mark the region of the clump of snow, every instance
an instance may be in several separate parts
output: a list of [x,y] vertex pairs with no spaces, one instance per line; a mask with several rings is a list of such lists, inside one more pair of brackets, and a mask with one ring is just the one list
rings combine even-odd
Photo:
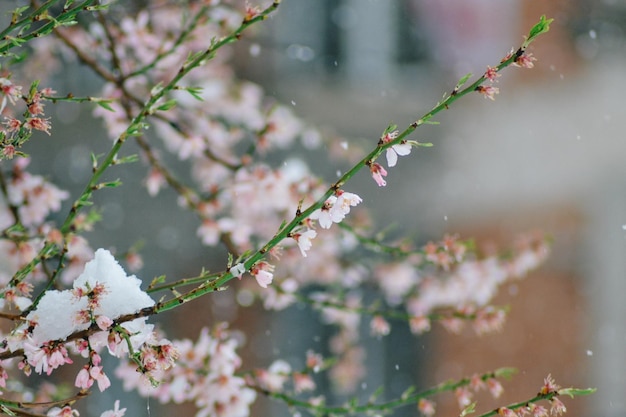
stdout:
[[98,249],[93,260],[89,261],[81,275],[74,281],[73,290],[50,290],[46,292],[39,302],[36,309],[28,314],[27,320],[36,324],[32,332],[33,341],[40,345],[51,340],[63,340],[73,333],[86,329],[92,324],[80,319],[81,315],[88,307],[88,296],[76,296],[77,290],[82,289],[85,293],[99,285],[104,286],[104,291],[99,297],[99,301],[93,311],[93,317],[104,316],[114,319],[120,316],[134,313],[144,308],[153,306],[155,302],[140,287],[141,281],[133,275],[128,277],[124,270],[107,249]]

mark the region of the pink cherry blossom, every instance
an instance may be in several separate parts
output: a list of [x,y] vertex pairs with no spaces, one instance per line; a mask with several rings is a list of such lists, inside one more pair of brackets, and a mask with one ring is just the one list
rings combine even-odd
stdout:
[[49,119],[37,117],[33,117],[26,120],[23,126],[29,130],[38,130],[50,135],[50,131],[51,125]]
[[337,198],[331,210],[340,212],[341,214],[338,213],[335,217],[339,218],[340,217],[349,214],[351,207],[356,206],[362,202],[362,198],[353,193],[342,191],[344,190],[337,190],[335,194]]
[[372,335],[377,336],[385,336],[389,334],[391,330],[390,324],[382,316],[378,315],[373,317],[370,323],[370,331]]
[[114,404],[114,409],[103,412],[100,417],[123,417],[125,416],[126,408],[121,409],[119,408],[120,402],[119,400],[116,400]]
[[380,164],[376,163],[372,163],[370,166],[370,169],[372,177],[378,185],[379,186],[386,186],[386,182],[384,179],[385,176],[387,176],[387,172]]
[[432,401],[428,400],[424,398],[421,398],[418,403],[418,410],[426,417],[431,417],[435,415],[435,403]]
[[[6,388],[6,382],[8,378],[8,374],[6,370],[3,366],[0,366],[0,387],[5,388]],[[0,393],[1,395],[1,391]]]
[[145,180],[145,185],[148,191],[148,194],[153,197],[157,195],[162,188],[167,184],[166,180],[162,173],[156,169],[152,168]]
[[79,416],[79,412],[78,411],[73,409],[69,406],[66,406],[62,408],[56,407],[54,407],[49,410],[46,415],[48,417],[75,417]]
[[518,414],[516,413],[512,410],[506,407],[500,407],[497,411],[498,415],[504,417],[518,417]]
[[551,404],[550,411],[552,415],[561,415],[565,413],[567,409],[566,408],[559,398],[555,397],[550,400]]
[[4,148],[2,150],[2,155],[7,159],[13,159],[13,158],[16,154],[16,149],[14,145],[9,144],[9,145],[4,146]]
[[264,261],[259,261],[250,269],[250,273],[256,278],[258,284],[263,288],[267,288],[268,285],[272,283],[274,266]]
[[96,322],[99,328],[104,331],[108,329],[113,324],[113,320],[103,315],[100,315],[96,317]]
[[461,318],[453,317],[446,317],[440,321],[441,325],[448,331],[451,333],[455,334],[459,334],[461,331],[465,323]]
[[404,156],[409,155],[412,149],[412,145],[406,141],[405,143],[401,143],[393,145],[386,150],[386,155],[387,163],[389,167],[393,167],[397,164],[398,156]]
[[282,390],[283,386],[287,381],[291,373],[291,367],[285,360],[277,360],[272,363],[268,369],[259,369],[255,371],[256,377],[261,386],[273,392],[278,392]]
[[357,346],[352,346],[347,349],[343,355],[339,357],[339,361],[330,369],[329,373],[339,392],[349,392],[353,391],[358,382],[364,377],[366,371],[363,364],[365,353],[361,347]]
[[309,229],[305,231],[293,234],[293,239],[295,239],[297,243],[303,257],[307,256],[306,250],[307,252],[312,246],[311,240],[317,236],[317,232],[313,229]]
[[498,309],[488,306],[475,311],[475,318],[472,323],[474,329],[479,335],[502,330],[506,318],[506,314],[502,309]]
[[524,68],[531,69],[534,67],[534,63],[536,60],[532,53],[527,53],[525,52],[517,57],[512,65]]
[[309,218],[313,220],[318,220],[318,222],[322,228],[327,229],[334,223],[340,223],[350,211],[352,207],[357,205],[363,201],[358,195],[341,190],[337,190],[334,195],[330,196],[325,202],[323,206],[312,213]]
[[86,390],[90,388],[93,384],[93,380],[89,373],[89,366],[87,365],[81,369],[77,375],[75,381],[73,385],[82,390]]
[[293,373],[293,380],[294,388],[297,393],[301,393],[307,391],[311,391],[315,389],[316,385],[313,379],[309,374],[301,373]]
[[42,176],[32,175],[26,172],[20,172],[7,187],[9,202],[19,208],[19,212],[22,223],[26,226],[32,226],[41,224],[50,212],[57,211],[61,208],[61,202],[69,197],[69,193],[60,189],[48,182]]
[[277,310],[275,311],[283,310],[295,303],[297,301],[295,294],[299,288],[298,282],[292,278],[287,278],[278,285],[278,288],[274,287],[268,287],[266,291],[264,291],[260,294],[263,300],[264,308],[268,310]]
[[72,363],[71,357],[69,358],[67,349],[63,345],[51,346],[47,344],[40,347],[33,344],[32,339],[24,342],[24,353],[29,365],[34,366],[37,373],[40,374],[44,372],[49,376],[52,372],[52,371],[62,365]]
[[486,381],[490,394],[495,398],[499,398],[503,392],[504,390],[501,383],[494,378],[490,378]]
[[454,392],[454,394],[457,400],[458,405],[460,409],[463,409],[472,403],[472,395],[467,386],[461,386],[463,387],[456,388]]
[[430,331],[431,327],[430,320],[425,316],[415,316],[410,318],[409,323],[411,332],[414,334],[422,334],[426,332]]
[[333,222],[337,223],[342,221],[345,215],[340,211],[332,210],[337,200],[337,196],[331,195],[326,201],[322,207],[316,210],[310,215],[310,219],[317,220],[320,226],[325,229],[329,229],[333,223]]
[[107,389],[111,384],[110,380],[102,370],[102,367],[98,366],[93,366],[89,371],[89,375],[97,382],[98,388],[101,392]]
[[544,384],[540,390],[540,393],[544,395],[547,394],[557,392],[561,387],[555,383],[554,378],[553,378],[550,373],[544,380]]
[[306,366],[314,372],[317,372],[316,373],[320,371],[323,364],[323,357],[319,354],[318,354],[313,351],[309,350],[306,354]]
[[532,416],[533,417],[547,417],[550,415],[549,414],[548,410],[544,407],[540,405],[534,403],[530,403],[527,407],[528,410]]
[[101,357],[97,352],[93,351],[91,353],[91,360],[92,364],[96,366],[100,365],[102,359]]
[[[14,84],[9,79],[2,77],[0,80],[0,91],[4,97],[5,101],[7,98],[13,104],[22,97],[22,87]],[[4,104],[1,106],[4,107]]]
[[48,358],[48,363],[50,367],[50,370],[55,369],[65,364],[69,364],[73,363],[71,359],[65,346],[63,345],[58,345],[57,347],[49,350],[45,349],[48,351],[49,360]]
[[486,386],[485,382],[482,380],[481,375],[477,374],[473,374],[470,378],[470,382],[469,386],[476,392],[482,389]]
[[496,82],[498,77],[500,77],[500,75],[498,72],[496,67],[487,66],[487,69],[484,75],[485,78],[492,82]]
[[261,11],[260,7],[255,5],[251,5],[247,2],[246,1],[245,10],[244,21],[248,21],[259,15]]
[[491,100],[495,100],[495,95],[499,93],[499,89],[496,87],[479,85],[481,86],[476,87],[476,91],[477,91],[485,97]]

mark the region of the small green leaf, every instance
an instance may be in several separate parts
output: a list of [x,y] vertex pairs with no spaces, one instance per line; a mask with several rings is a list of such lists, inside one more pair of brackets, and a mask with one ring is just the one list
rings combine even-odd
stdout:
[[595,388],[580,389],[576,388],[566,388],[558,390],[558,394],[561,395],[567,395],[573,398],[576,396],[580,396],[589,395],[595,393],[597,389]]
[[106,182],[101,183],[99,186],[103,188],[105,187],[108,188],[113,188],[118,187],[122,185],[122,183],[118,178],[118,180]]
[[475,412],[476,404],[478,403],[474,402],[473,402],[463,409],[459,417],[464,417],[470,414]]
[[15,416],[17,416],[17,414],[8,408],[4,405],[0,405],[0,411],[5,414],[12,417]]
[[504,368],[500,368],[494,371],[494,376],[497,377],[502,378],[509,379],[514,375],[518,373],[518,369],[510,367],[506,367]]
[[383,394],[384,390],[384,386],[380,386],[371,394],[368,401],[370,402],[368,403],[374,403],[378,397],[379,397]]
[[200,101],[204,101],[203,97],[200,94],[202,93],[203,89],[202,87],[188,87],[184,89],[191,94],[196,100]]
[[26,232],[26,229],[19,223],[17,223],[13,225],[4,230],[5,235],[21,234],[20,235],[25,232]]
[[349,400],[348,405],[349,408],[355,408],[357,407],[359,403],[359,399],[356,397],[354,397]]
[[143,123],[139,122],[141,123],[134,124],[128,127],[125,133],[129,137],[138,136],[140,136],[144,133],[141,131],[147,128],[147,124]]
[[90,154],[92,165],[93,168],[96,169],[98,165],[98,156],[97,156],[93,153]]
[[[200,51],[198,52],[189,54],[184,64],[185,68],[192,64],[204,54],[204,51]],[[211,41],[211,46],[212,44],[215,39],[214,37]]]
[[150,92],[151,96],[155,97],[156,96],[160,94],[163,89],[163,84],[164,83],[160,82],[151,88]]
[[106,4],[101,4],[103,5],[98,5],[90,6],[86,7],[85,10],[90,11],[103,11],[108,9],[110,5]]
[[15,22],[17,21],[19,17],[23,14],[23,12],[29,9],[29,6],[25,6],[15,9],[12,13],[12,21]]
[[161,275],[157,277],[155,277],[153,278],[150,284],[150,287],[152,287],[158,284],[164,283],[166,279],[166,275]]
[[6,41],[14,46],[19,46],[24,43],[27,42],[23,39],[9,36],[5,36],[4,40],[6,40]]
[[457,91],[466,83],[473,74],[472,73],[468,73],[462,77],[458,82],[455,87],[454,90]]
[[87,195],[85,195],[80,198],[80,199],[76,201],[75,206],[78,209],[85,206],[90,206],[94,203],[88,200],[89,196]]
[[155,109],[158,111],[167,111],[176,106],[177,102],[177,100],[173,99],[171,99],[160,105]]
[[110,99],[92,98],[91,102],[92,101],[95,102],[97,105],[109,111],[114,112],[114,110],[111,106],[111,103],[114,101]]
[[23,61],[28,57],[28,53],[26,52],[21,52],[23,53],[15,54],[11,54],[10,56],[12,57],[11,64],[17,64]]
[[74,20],[70,20],[62,23],[62,26],[68,27],[69,26],[73,26],[78,24],[78,21]]
[[89,224],[93,224],[102,220],[102,216],[101,212],[97,209],[91,209],[87,214],[86,218],[85,223]]
[[395,124],[390,124],[384,131],[382,135],[382,137],[383,137],[388,134],[397,130],[397,125]]
[[545,33],[549,31],[549,27],[550,23],[555,19],[547,19],[545,15],[542,15],[539,22],[531,29],[528,37],[528,41],[530,41],[534,38],[543,33]]
[[403,400],[405,400],[412,396],[416,390],[414,386],[410,386],[402,393],[400,398]]
[[138,161],[139,159],[138,155],[136,154],[132,154],[115,160],[115,163],[116,165],[128,163],[133,163]]

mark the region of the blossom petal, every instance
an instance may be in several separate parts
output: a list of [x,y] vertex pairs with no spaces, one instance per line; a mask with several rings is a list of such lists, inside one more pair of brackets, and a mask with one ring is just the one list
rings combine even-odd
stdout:
[[396,164],[398,159],[398,155],[393,148],[393,147],[386,149],[386,155],[387,163],[389,167],[394,167]]
[[399,156],[404,156],[409,155],[412,149],[412,145],[409,143],[401,143],[399,144],[393,145],[392,148]]

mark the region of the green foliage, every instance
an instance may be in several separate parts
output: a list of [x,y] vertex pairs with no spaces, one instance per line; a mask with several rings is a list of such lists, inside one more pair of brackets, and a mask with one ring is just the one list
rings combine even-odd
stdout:
[[580,389],[576,388],[563,388],[565,389],[560,389],[558,392],[559,395],[567,395],[573,398],[576,396],[583,396],[592,394],[596,392],[598,390],[595,388]]
[[476,402],[473,402],[463,409],[461,413],[460,412],[460,417],[464,417],[475,412],[476,404]]
[[99,106],[109,111],[114,112],[114,110],[111,106],[112,101],[114,100],[108,99],[92,98],[91,100]]
[[474,74],[470,73],[468,73],[462,77],[461,78],[456,85],[454,89],[454,91],[458,91],[472,76]]
[[513,377],[514,375],[518,373],[518,371],[516,368],[508,367],[503,367],[505,368],[500,368],[494,371],[494,376],[497,378],[502,378],[509,379]]
[[175,99],[171,99],[160,105],[156,107],[156,111],[166,111],[171,109],[176,106],[177,102],[177,100]]
[[552,18],[548,19],[545,15],[542,15],[539,22],[533,26],[530,31],[528,36],[525,41],[522,45],[522,49],[525,49],[534,39],[540,35],[549,31],[549,25],[555,20]]

